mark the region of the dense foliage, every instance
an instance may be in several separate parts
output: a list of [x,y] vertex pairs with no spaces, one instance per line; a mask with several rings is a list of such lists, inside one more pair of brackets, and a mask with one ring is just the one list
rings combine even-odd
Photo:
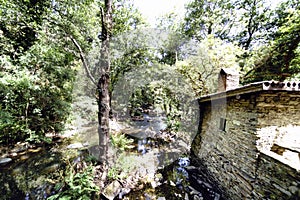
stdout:
[[193,89],[195,94],[195,96],[199,97],[209,93],[213,93],[217,91],[218,77],[219,73],[222,68],[231,68],[238,71],[239,66],[237,61],[239,56],[243,53],[242,49],[237,46],[230,43],[226,43],[220,39],[214,38],[211,34],[207,38],[196,44],[197,50],[194,54],[189,56],[188,58],[183,61],[179,61],[176,65],[179,72],[186,78]]
[[[2,71],[0,81],[1,87],[1,105],[0,116],[1,114],[0,124],[1,134],[0,138],[2,143],[6,143],[6,144],[27,139],[31,141],[43,139],[46,133],[55,133],[63,129],[63,124],[67,118],[70,108],[69,104],[71,101],[72,81],[74,77],[74,70],[70,68],[62,68],[59,66],[47,66],[51,69],[44,68],[37,71],[36,74],[32,74],[27,68],[20,70],[15,66],[11,66],[15,69],[11,69],[10,73]],[[8,70],[7,66],[5,69]]]
[[0,3],[1,7],[0,8],[0,55],[8,55],[13,61],[17,62],[18,58],[33,45],[37,39],[38,31],[41,27],[44,16],[48,13],[50,5],[47,1],[36,1],[32,0],[26,1],[15,0],[9,1],[5,0],[1,0]]
[[297,77],[299,73],[299,6],[299,2],[292,0],[282,1],[276,4],[274,1],[262,0],[233,1],[211,0],[195,0],[186,5],[186,13],[182,29],[187,36],[200,42],[211,35],[224,41],[232,43],[238,46],[244,50],[243,54],[238,56],[239,60],[241,75],[241,79],[243,84],[252,82],[272,79],[281,81]]
[[34,1],[26,2],[23,4],[18,1],[3,1],[1,9],[1,22],[0,39],[3,46],[1,49],[0,72],[0,82],[1,86],[0,99],[0,118],[0,142],[7,144],[23,140],[36,141],[43,139],[46,133],[55,133],[63,129],[63,125],[68,116],[70,105],[72,98],[72,84],[75,74],[74,54],[65,50],[67,42],[63,41],[59,41],[51,37],[51,33],[47,30],[43,19],[50,11],[49,4]]
[[[193,139],[198,127],[198,105],[195,99],[208,93],[216,92],[218,74],[222,68],[233,68],[240,72],[241,84],[273,79],[281,81],[300,78],[300,5],[298,0],[283,0],[273,6],[275,1],[261,0],[191,0],[186,6],[185,19],[181,19],[173,12],[161,17],[156,28],[151,28],[145,22],[141,14],[134,6],[134,0],[54,0],[50,1],[36,0],[0,0],[0,144],[10,145],[22,141],[34,142],[49,141],[47,135],[61,132],[69,116],[73,97],[73,88],[75,77],[80,78],[85,91],[80,91],[76,95],[89,95],[94,97],[98,104],[99,138],[99,145],[110,146],[103,141],[110,139],[113,146],[123,151],[131,146],[132,141],[123,134],[109,135],[108,111],[111,106],[117,117],[137,118],[152,110],[161,112],[167,120],[167,129],[162,131],[168,131],[185,141],[189,141]],[[95,199],[100,189],[94,182],[95,174],[92,166],[75,170],[71,164],[64,173],[60,192],[49,199]],[[141,163],[121,155],[119,159],[124,165],[118,164],[108,171],[108,178],[119,179],[135,167],[139,167]],[[79,67],[84,67],[86,77],[78,76]],[[108,153],[107,148],[102,148],[102,153]],[[101,139],[101,130],[106,136]]]
[[[77,70],[82,63],[85,67],[86,72],[95,83],[99,75],[99,58],[101,46],[101,8],[103,8],[103,2],[95,1],[67,1],[59,0],[50,2],[46,1],[9,1],[1,0],[0,37],[0,82],[1,86],[0,101],[0,143],[8,144],[26,140],[37,142],[44,140],[47,133],[57,133],[62,130],[68,117],[72,100],[72,89]],[[132,2],[126,1],[114,1],[114,34],[118,34],[132,29],[144,22],[137,11],[133,7]],[[116,59],[113,63],[113,69],[118,69],[123,64]],[[130,52],[119,59],[128,59],[135,52]],[[91,88],[96,87],[92,83]]]
[[[270,79],[281,80],[297,78],[299,73],[299,2],[292,0],[282,1],[275,6],[266,0],[234,1],[213,0],[191,1],[186,6],[186,15],[182,21],[175,13],[168,14],[161,18],[158,26],[162,31],[152,31],[144,21],[140,13],[134,6],[133,1],[123,1],[113,1],[113,20],[111,46],[110,91],[111,95],[119,79],[128,73],[155,65],[159,63],[166,67],[176,65],[176,70],[181,73],[191,85],[196,96],[215,91],[215,81],[218,71],[223,67],[233,67],[240,70],[242,83],[246,83]],[[0,37],[0,102],[0,143],[8,143],[26,139],[33,140],[43,139],[46,133],[55,133],[63,129],[63,125],[69,113],[73,83],[78,67],[82,64],[85,68],[87,76],[91,81],[89,89],[94,88],[96,81],[99,77],[99,64],[103,35],[101,28],[103,17],[100,10],[104,8],[104,1],[73,1],[55,0],[50,2],[38,1],[1,0]]]
[[[255,61],[252,69],[248,71],[244,78],[245,82],[249,82],[267,80],[273,79],[276,80],[283,81],[288,78],[297,76],[300,72],[299,54],[300,32],[300,9],[299,4],[296,8],[291,7],[286,11],[284,13],[284,18],[282,23],[278,29],[273,35],[273,40],[269,44],[268,48],[264,47],[260,48],[262,50],[263,54],[260,55],[261,58]],[[278,15],[283,15],[282,10],[278,10]],[[281,6],[285,7],[284,4]]]
[[63,191],[59,193],[48,198],[46,199],[52,200],[56,200],[63,199],[70,200],[74,199],[83,200],[97,199],[97,194],[100,190],[98,186],[94,183],[94,179],[93,177],[95,173],[95,171],[92,165],[88,165],[90,166],[83,167],[81,170],[77,171],[74,170],[74,166],[69,166],[66,170],[64,178],[64,187]]

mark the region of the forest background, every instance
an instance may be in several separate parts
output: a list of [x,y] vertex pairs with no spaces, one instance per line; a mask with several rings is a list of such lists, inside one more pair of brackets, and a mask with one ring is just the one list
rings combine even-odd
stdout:
[[155,65],[162,69],[172,68],[182,75],[190,84],[196,97],[216,90],[216,81],[217,75],[221,68],[231,67],[237,69],[240,73],[241,85],[257,81],[270,80],[298,80],[300,69],[300,50],[299,46],[300,36],[300,13],[299,2],[295,0],[289,0],[281,1],[276,7],[266,0],[239,0],[235,1],[217,0],[194,0],[186,5],[184,19],[174,13],[169,13],[159,18],[155,30],[146,22],[141,13],[134,5],[134,1],[114,0],[111,5],[112,10],[111,15],[112,25],[106,34],[102,30],[106,22],[103,15],[106,11],[105,1],[93,0],[55,0],[49,1],[27,0],[0,0],[0,144],[14,144],[20,141],[37,142],[45,141],[52,142],[45,136],[50,133],[56,134],[63,130],[71,110],[74,83],[80,69],[84,68],[87,86],[92,93],[87,94],[97,98],[97,81],[101,76],[101,58],[105,44],[103,39],[108,34],[111,38],[110,47],[109,94],[112,94],[119,79],[128,72],[143,70]]

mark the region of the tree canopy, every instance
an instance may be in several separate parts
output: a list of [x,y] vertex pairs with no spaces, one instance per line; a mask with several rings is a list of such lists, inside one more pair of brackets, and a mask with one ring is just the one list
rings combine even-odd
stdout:
[[274,79],[280,81],[299,78],[300,60],[299,54],[300,30],[299,2],[295,0],[285,0],[274,6],[268,0],[248,0],[236,1],[214,0],[192,0],[186,6],[186,13],[183,21],[174,13],[170,13],[162,17],[155,30],[149,28],[142,15],[134,5],[134,1],[114,0],[111,5],[111,27],[107,28],[107,21],[105,17],[106,1],[90,0],[86,1],[68,0],[39,1],[1,0],[0,15],[0,117],[0,143],[8,143],[20,140],[42,140],[46,134],[61,131],[68,116],[72,99],[72,87],[79,67],[83,66],[86,74],[91,83],[89,87],[95,89],[103,69],[103,56],[106,38],[110,36],[108,56],[110,66],[106,72],[109,78],[108,84],[110,96],[119,79],[127,73],[159,64],[162,68],[172,66],[185,77],[195,91],[195,95],[201,95],[207,91],[212,92],[216,73],[223,67],[234,67],[240,70],[242,84],[258,81]]
[[299,19],[299,2],[294,0],[283,1],[274,6],[274,2],[263,0],[237,1],[216,1],[214,0],[200,1],[195,0],[190,2],[186,7],[186,14],[182,30],[186,35],[199,41],[204,40],[210,34],[227,42],[230,42],[244,49],[244,54],[239,56],[241,72],[243,83],[273,79],[282,81],[288,78],[296,77],[299,72]]
[[[0,127],[1,131],[0,142],[8,144],[24,140],[37,141],[44,140],[47,133],[55,133],[63,130],[64,124],[68,117],[72,100],[72,89],[76,73],[82,63],[85,67],[88,74],[96,80],[97,62],[89,62],[89,56],[97,47],[98,53],[102,45],[101,40],[101,25],[102,21],[101,10],[104,6],[102,1],[74,1],[54,0],[50,3],[46,1],[9,1],[1,0],[0,17],[0,81],[1,87],[0,100]],[[135,28],[140,23],[144,23],[139,13],[134,9],[132,3],[128,1],[114,1],[113,5],[114,23],[114,34]]]

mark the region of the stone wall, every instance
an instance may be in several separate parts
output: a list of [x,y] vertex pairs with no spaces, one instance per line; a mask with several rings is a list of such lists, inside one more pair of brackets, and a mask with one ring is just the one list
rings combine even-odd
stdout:
[[[257,142],[257,146],[260,151],[268,155],[279,159],[287,164],[291,165],[298,170],[300,170],[300,164],[299,160],[298,155],[300,151],[300,136],[298,136],[300,133],[300,96],[299,92],[285,92],[264,91],[257,99],[257,108],[258,118],[257,133],[260,139]],[[292,157],[293,152],[296,159],[289,161],[289,158]]]
[[259,165],[257,171],[257,177],[254,188],[253,195],[253,199],[259,199],[257,200],[264,199],[285,200],[289,199],[292,200],[296,200],[300,199],[300,176],[299,172],[295,169],[278,161],[278,160],[262,153],[261,153],[259,157]]
[[[263,150],[266,146],[269,152],[279,155],[271,150],[276,136],[278,141],[285,141],[288,139],[283,139],[279,140],[277,135],[282,135],[282,130],[296,120],[297,122],[293,124],[294,130],[299,133],[300,121],[300,111],[298,102],[300,102],[300,92],[262,91],[235,95],[225,98],[217,98],[211,101],[207,100],[200,103],[201,116],[199,133],[195,138],[191,149],[196,158],[201,161],[207,170],[220,185],[227,199],[273,199],[295,199],[300,198],[299,194],[300,178],[297,170],[281,160],[271,156]],[[269,131],[270,126],[276,128],[275,134]],[[294,148],[287,150],[298,154]],[[283,151],[287,151],[286,147],[282,147]]]
[[257,111],[258,115],[257,134],[259,138],[257,142],[257,147],[260,152],[259,166],[257,172],[257,182],[254,192],[256,199],[266,198],[275,199],[300,199],[300,161],[299,157],[300,147],[300,96],[299,92],[293,91],[263,91],[257,99]]

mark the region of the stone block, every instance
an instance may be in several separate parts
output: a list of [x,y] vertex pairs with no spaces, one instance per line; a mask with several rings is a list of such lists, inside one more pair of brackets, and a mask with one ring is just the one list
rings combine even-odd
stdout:
[[119,193],[120,192],[122,187],[119,181],[114,181],[108,185],[104,190],[102,194],[105,198],[109,200],[113,200]]

